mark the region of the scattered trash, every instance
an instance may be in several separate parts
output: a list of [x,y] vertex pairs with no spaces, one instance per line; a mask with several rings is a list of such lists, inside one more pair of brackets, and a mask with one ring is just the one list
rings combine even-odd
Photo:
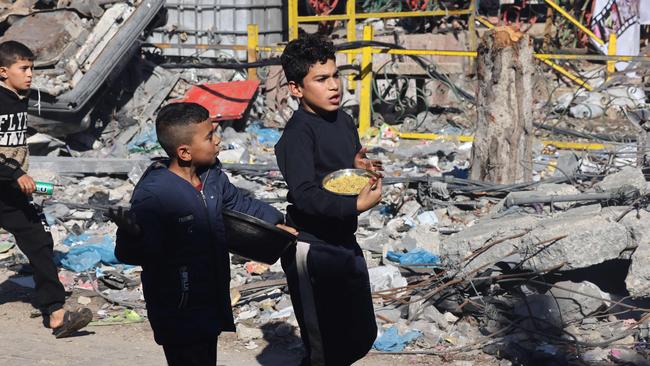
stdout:
[[373,346],[376,350],[386,352],[401,352],[410,343],[422,336],[422,332],[415,330],[411,330],[400,335],[397,327],[393,326],[384,331],[374,342]]
[[416,248],[406,253],[404,253],[389,251],[386,256],[387,259],[405,266],[427,267],[431,267],[436,265],[440,263],[440,258],[437,256],[421,248]]
[[401,274],[398,268],[391,266],[380,266],[380,267],[369,268],[369,273],[371,288],[373,292],[402,287],[407,285],[407,281]]
[[145,321],[146,320],[135,311],[130,309],[125,309],[122,314],[108,316],[99,320],[89,322],[89,326],[97,326],[120,325],[138,323]]
[[247,272],[251,274],[260,275],[268,271],[270,267],[269,265],[263,263],[255,262],[254,262],[250,261],[252,262],[247,262],[244,266]]
[[115,258],[114,251],[115,246],[114,241],[110,236],[106,235],[99,237],[91,237],[90,236],[75,236],[74,240],[79,241],[67,240],[74,245],[61,259],[61,263],[64,268],[77,272],[83,272],[93,268],[101,262],[108,265],[119,264],[119,261]]
[[84,296],[79,296],[77,300],[78,303],[82,305],[87,305],[91,303],[92,301],[92,299]]

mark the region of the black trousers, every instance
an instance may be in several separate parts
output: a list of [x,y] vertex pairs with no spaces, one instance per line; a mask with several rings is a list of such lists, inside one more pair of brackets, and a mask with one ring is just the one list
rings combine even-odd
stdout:
[[312,240],[311,243],[299,242],[297,246],[288,250],[282,257],[282,266],[286,276],[293,306],[301,331],[301,336],[307,355],[300,366],[347,366],[364,357],[372,346],[377,334],[377,328],[371,296],[367,269],[361,250],[356,243],[343,247]]
[[168,366],[215,366],[217,361],[217,337],[203,342],[197,342],[188,345],[172,344],[164,344],[163,347]]
[[53,240],[51,234],[46,230],[39,211],[31,204],[26,196],[16,188],[3,182],[0,186],[0,227],[13,234],[20,249],[27,257],[34,271],[35,294],[33,303],[46,314],[50,314],[55,311],[63,308],[65,301],[65,290],[58,278],[58,272],[53,259]]

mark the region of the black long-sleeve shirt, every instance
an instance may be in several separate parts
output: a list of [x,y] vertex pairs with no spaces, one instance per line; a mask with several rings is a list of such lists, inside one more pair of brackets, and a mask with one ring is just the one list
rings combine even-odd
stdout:
[[0,181],[13,181],[24,175],[26,170],[28,152],[26,143],[27,133],[27,118],[28,100],[26,96],[20,95],[7,87],[0,81]]
[[352,118],[347,114],[340,110],[328,119],[299,108],[287,124],[281,138],[275,147],[277,162],[289,188],[288,201],[293,204],[288,209],[288,224],[295,226],[300,233],[299,239],[309,242],[319,240],[334,244],[347,246],[356,242],[354,237],[357,227],[356,197],[342,196],[334,194],[323,189],[322,180],[327,174],[340,169],[354,168],[354,156],[361,148],[359,137]]

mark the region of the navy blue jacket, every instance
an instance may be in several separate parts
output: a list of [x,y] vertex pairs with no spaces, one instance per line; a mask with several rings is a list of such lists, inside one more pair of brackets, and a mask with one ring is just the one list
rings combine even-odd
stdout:
[[131,201],[131,212],[143,231],[139,238],[130,237],[123,230],[118,230],[115,254],[122,262],[142,265],[143,269],[141,276],[149,318],[157,344],[186,344],[216,336],[222,331],[233,331],[234,327],[229,289],[230,275],[230,263],[225,241],[222,210],[226,208],[252,215],[273,224],[282,223],[283,215],[271,206],[247,196],[230,182],[218,163],[206,169],[200,175],[204,189],[200,192],[188,182],[167,169],[168,162],[158,162],[151,165],[135,188]]

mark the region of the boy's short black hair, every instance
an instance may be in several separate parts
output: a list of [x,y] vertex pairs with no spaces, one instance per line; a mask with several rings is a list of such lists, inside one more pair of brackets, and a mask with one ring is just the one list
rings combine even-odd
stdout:
[[192,125],[201,123],[209,119],[209,114],[208,110],[199,104],[186,102],[170,103],[159,110],[156,120],[156,130],[158,141],[170,158],[176,157],[176,148],[182,144],[190,144],[193,136],[191,130],[187,128]]
[[21,60],[35,61],[35,56],[31,50],[27,46],[22,43],[15,41],[6,41],[1,43],[0,44],[0,67],[8,67]]
[[329,60],[335,60],[335,48],[332,42],[327,38],[318,34],[308,34],[300,38],[290,41],[284,50],[281,56],[281,62],[287,80],[302,85],[304,78],[309,71],[310,67],[318,63],[325,63]]

